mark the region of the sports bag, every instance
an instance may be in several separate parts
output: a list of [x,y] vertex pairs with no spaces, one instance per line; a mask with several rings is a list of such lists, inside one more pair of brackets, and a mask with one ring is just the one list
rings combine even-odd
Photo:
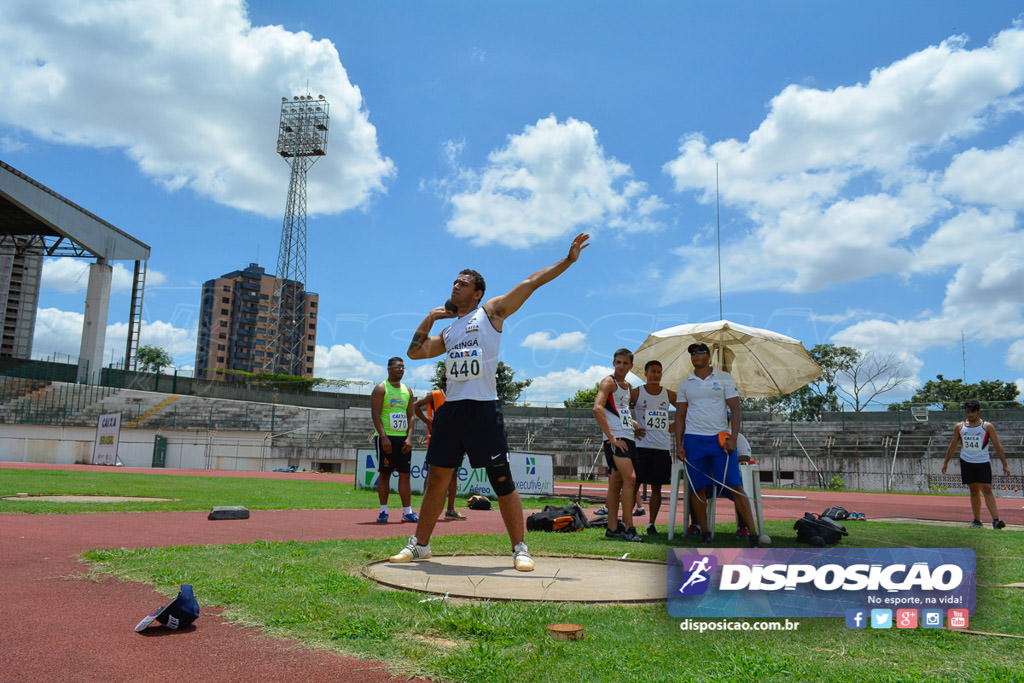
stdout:
[[478,494],[474,494],[467,500],[467,508],[475,510],[491,510],[491,501],[485,496]]
[[825,510],[821,515],[821,517],[827,517],[837,521],[847,520],[850,516],[850,513],[844,508],[840,506],[832,506]]
[[[795,522],[794,527],[797,533],[797,540],[817,546],[822,545],[831,545],[839,542],[843,536],[849,535],[844,526],[830,517],[817,516],[809,512]],[[820,542],[813,541],[820,538]]]
[[588,523],[582,508],[576,502],[568,506],[560,507],[548,505],[542,511],[529,515],[526,520],[526,528],[530,531],[551,531],[566,532],[577,531],[587,527]]

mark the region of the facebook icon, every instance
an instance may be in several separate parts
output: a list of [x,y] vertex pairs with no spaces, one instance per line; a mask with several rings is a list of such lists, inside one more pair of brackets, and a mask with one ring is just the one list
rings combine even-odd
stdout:
[[867,628],[867,612],[863,609],[847,609],[845,615],[847,628]]

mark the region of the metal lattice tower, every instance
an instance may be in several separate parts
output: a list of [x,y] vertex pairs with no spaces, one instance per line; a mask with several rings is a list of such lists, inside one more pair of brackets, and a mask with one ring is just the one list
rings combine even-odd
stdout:
[[280,244],[276,276],[278,280],[271,308],[272,322],[276,321],[274,337],[263,372],[302,376],[305,341],[305,298],[307,243],[306,239],[307,217],[307,174],[310,167],[326,153],[329,117],[329,105],[322,94],[315,99],[310,95],[282,98],[277,151],[292,168]]

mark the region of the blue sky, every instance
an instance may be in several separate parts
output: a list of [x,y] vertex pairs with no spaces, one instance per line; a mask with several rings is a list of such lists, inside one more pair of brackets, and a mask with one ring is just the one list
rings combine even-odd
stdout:
[[[378,382],[388,357],[402,354],[425,311],[443,302],[458,269],[476,268],[495,295],[563,256],[574,234],[589,231],[593,242],[573,268],[540,291],[506,324],[501,358],[534,384],[523,397],[535,403],[559,401],[608,373],[614,348],[636,348],[653,329],[719,319],[715,190],[718,164],[724,317],[814,343],[839,342],[899,363],[906,384],[883,399],[900,400],[934,375],[1024,382],[1024,25],[1016,2],[385,2],[7,0],[0,10],[0,158],[152,246],[141,341],[169,349],[181,369],[193,367],[201,282],[255,262],[275,271],[289,168],[274,152],[280,97],[322,92],[332,105],[328,154],[309,171],[308,288],[321,296],[316,375]],[[86,284],[85,260],[47,260],[33,352],[77,354]],[[123,355],[131,263],[116,268],[106,360]],[[407,381],[424,390],[432,364],[408,363]]]

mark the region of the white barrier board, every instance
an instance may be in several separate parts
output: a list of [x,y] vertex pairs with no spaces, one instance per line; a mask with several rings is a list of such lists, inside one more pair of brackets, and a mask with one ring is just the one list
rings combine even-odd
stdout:
[[[524,495],[553,495],[553,473],[552,456],[512,452],[509,455],[510,466],[518,491]],[[459,495],[477,493],[493,498],[494,494],[484,469],[469,469],[468,458],[463,458],[463,466],[456,471]],[[358,449],[357,455],[356,487],[376,489],[378,480],[378,468],[377,455],[375,449]],[[426,450],[413,450],[411,456],[410,482],[412,493],[422,493],[425,480],[424,463]],[[398,472],[392,472],[390,486],[391,491],[398,492]]]

